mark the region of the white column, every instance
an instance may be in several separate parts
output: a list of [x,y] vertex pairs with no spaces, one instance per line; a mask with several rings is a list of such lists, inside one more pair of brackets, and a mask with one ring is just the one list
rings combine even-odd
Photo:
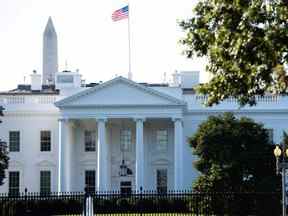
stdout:
[[70,166],[69,161],[71,156],[69,154],[70,152],[69,147],[70,149],[69,142],[69,124],[67,119],[59,119],[59,151],[58,149],[59,154],[59,158],[58,165],[59,165],[58,170],[58,192],[68,192],[70,188]]
[[135,119],[136,123],[136,190],[140,190],[141,189],[139,188],[144,186],[144,152],[143,133],[143,125],[144,119],[138,118],[139,119]]
[[100,191],[105,191],[109,189],[108,186],[108,149],[106,141],[106,119],[97,119],[98,133],[97,152],[97,190]]
[[180,190],[182,189],[183,179],[183,156],[184,151],[183,140],[183,132],[182,119],[178,118],[174,118],[176,119],[173,119],[174,123],[174,190]]
[[65,184],[64,189],[65,187],[65,192],[72,192],[72,182],[73,178],[72,173],[72,156],[73,140],[73,124],[72,120],[68,120],[66,124],[67,124],[66,131],[67,129],[66,135],[66,139],[65,146],[64,151],[65,149],[64,155],[65,153]]

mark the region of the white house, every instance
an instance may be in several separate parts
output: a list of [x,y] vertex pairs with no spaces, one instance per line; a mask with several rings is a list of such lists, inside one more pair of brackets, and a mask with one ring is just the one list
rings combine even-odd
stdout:
[[49,38],[57,36],[50,18],[44,34],[53,45],[45,44],[44,49],[43,68],[44,74],[40,75],[35,72],[31,75],[31,85],[20,85],[14,90],[0,93],[0,106],[5,107],[3,122],[0,126],[0,138],[8,142],[10,161],[4,185],[0,186],[0,192],[23,192],[25,188],[32,192],[67,191],[83,191],[85,185],[91,190],[118,190],[145,189],[163,191],[173,189],[190,189],[193,181],[197,177],[197,173],[192,163],[195,159],[187,142],[187,138],[191,136],[197,129],[198,125],[210,115],[220,114],[227,111],[233,112],[238,116],[246,116],[264,124],[271,131],[271,136],[277,144],[281,139],[282,131],[287,129],[288,115],[288,97],[269,95],[257,98],[257,106],[239,108],[235,99],[231,98],[214,107],[204,107],[203,103],[208,98],[195,94],[192,87],[199,83],[199,72],[182,72],[174,75],[174,82],[170,84],[156,84],[138,83],[122,77],[118,77],[103,83],[84,84],[78,71],[53,72],[57,66],[57,59],[55,55],[57,51],[57,40]]

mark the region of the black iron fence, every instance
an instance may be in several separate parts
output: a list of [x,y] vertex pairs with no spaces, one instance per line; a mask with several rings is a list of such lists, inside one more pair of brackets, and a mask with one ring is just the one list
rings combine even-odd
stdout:
[[169,191],[166,193],[159,193],[152,191],[142,191],[125,194],[114,191],[115,192],[79,193],[51,193],[47,194],[33,193],[28,192],[12,196],[4,194],[0,195],[0,216],[27,216],[70,215],[82,215],[85,210],[85,201],[89,196],[92,201],[95,215],[111,214],[138,214],[181,215],[204,216],[215,215],[224,216],[229,215],[246,216],[250,215],[265,216],[281,216],[281,193],[198,193],[187,191]]

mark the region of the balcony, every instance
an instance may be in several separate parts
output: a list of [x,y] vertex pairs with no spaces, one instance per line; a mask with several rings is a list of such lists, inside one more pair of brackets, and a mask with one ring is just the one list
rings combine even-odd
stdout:
[[34,110],[48,110],[52,109],[53,110],[57,108],[54,105],[55,102],[61,98],[57,95],[0,95],[0,106],[2,106],[5,108],[5,112],[10,111]]
[[258,110],[264,110],[262,111],[269,110],[282,110],[286,109],[287,111],[288,103],[288,96],[276,95],[256,96],[256,101],[257,105],[255,106],[251,106],[247,105],[243,107],[240,107],[240,106],[235,98],[230,98],[226,99],[217,105],[215,105],[211,107],[206,107],[204,106],[205,102],[207,102],[208,97],[204,95],[199,95],[193,94],[195,95],[185,95],[183,96],[188,105],[188,110],[209,110],[222,111],[245,110],[249,111]]

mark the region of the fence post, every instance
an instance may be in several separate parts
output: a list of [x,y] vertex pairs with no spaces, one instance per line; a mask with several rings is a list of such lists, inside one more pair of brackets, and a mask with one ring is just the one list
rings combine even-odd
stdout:
[[27,188],[24,189],[24,193],[25,207],[25,215],[28,215],[28,207],[27,196],[27,192],[28,192]]
[[83,210],[84,216],[88,215],[87,214],[86,209],[86,204],[88,196],[88,191],[86,186],[85,185],[84,192],[84,197],[83,206]]
[[[196,211],[196,216],[200,215],[199,214],[199,202],[198,204],[199,201],[198,194],[191,194],[191,199],[189,200],[192,200],[193,209],[192,207],[193,211],[196,210],[195,213]],[[193,203],[194,201],[196,204],[196,208]]]
[[142,206],[143,198],[142,200],[143,196],[143,189],[141,185],[140,190],[140,216],[142,216],[142,212],[143,210]]

